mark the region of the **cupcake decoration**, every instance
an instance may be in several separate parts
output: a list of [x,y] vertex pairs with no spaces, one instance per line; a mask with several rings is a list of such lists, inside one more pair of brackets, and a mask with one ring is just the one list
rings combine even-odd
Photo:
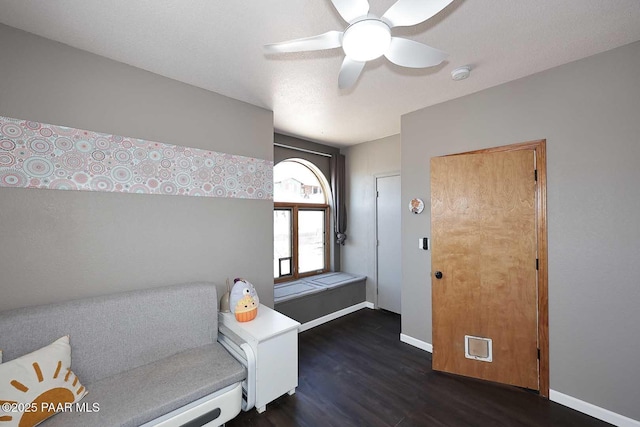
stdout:
[[235,314],[236,320],[240,322],[245,322],[253,320],[257,316],[259,303],[259,298],[253,285],[249,282],[241,278],[236,278],[230,295],[230,311]]

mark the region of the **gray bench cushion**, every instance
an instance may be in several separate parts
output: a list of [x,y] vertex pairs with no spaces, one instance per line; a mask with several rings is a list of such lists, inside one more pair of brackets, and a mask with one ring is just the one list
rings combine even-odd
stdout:
[[301,281],[290,282],[274,285],[274,302],[283,302],[292,299],[298,298],[305,295],[310,295],[315,293],[324,291],[326,288],[319,286]]
[[332,272],[303,279],[308,283],[325,287],[325,288],[330,289],[362,281],[367,278],[366,276],[350,274],[351,273],[337,272]]
[[307,277],[296,281],[283,283],[274,285],[274,303],[279,304],[288,301],[305,297],[322,292],[354,283],[363,282],[367,276],[356,275],[342,272],[331,272],[329,273]]
[[239,363],[218,343],[214,343],[185,351],[158,361],[101,380],[87,385],[88,395],[81,401],[90,407],[95,402],[100,405],[100,411],[91,413],[66,412],[58,414],[43,423],[44,427],[77,427],[96,426],[107,427],[112,426],[135,427],[152,420],[191,402],[232,384],[242,381],[246,376],[246,369]]

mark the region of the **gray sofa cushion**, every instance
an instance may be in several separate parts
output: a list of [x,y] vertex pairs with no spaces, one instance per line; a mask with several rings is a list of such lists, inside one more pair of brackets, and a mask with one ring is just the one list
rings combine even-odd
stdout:
[[155,361],[185,350],[217,342],[217,300],[215,284],[195,283],[118,294],[0,312],[0,347],[4,352],[4,361],[8,361],[43,347],[65,335],[69,335],[72,349],[72,369],[84,384],[90,384],[123,371]]
[[88,394],[81,402],[91,407],[94,402],[100,404],[100,411],[91,413],[73,412],[59,413],[42,424],[43,427],[77,427],[96,426],[107,427],[112,426],[135,427],[159,417],[169,412],[227,386],[242,381],[246,376],[246,369],[239,363],[218,343],[214,343],[185,351],[150,364],[138,367],[87,385]]

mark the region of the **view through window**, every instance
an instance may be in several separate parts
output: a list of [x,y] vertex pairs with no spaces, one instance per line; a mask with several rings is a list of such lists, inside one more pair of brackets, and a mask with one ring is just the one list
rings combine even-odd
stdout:
[[329,209],[326,189],[316,171],[312,170],[312,166],[298,160],[285,160],[274,166],[274,279],[281,282],[327,271],[328,267],[329,247],[327,240]]

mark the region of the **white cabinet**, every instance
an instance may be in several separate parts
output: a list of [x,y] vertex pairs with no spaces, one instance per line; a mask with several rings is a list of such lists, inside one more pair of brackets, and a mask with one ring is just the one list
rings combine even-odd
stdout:
[[299,323],[265,306],[261,305],[258,310],[258,315],[254,320],[247,322],[238,322],[232,313],[219,313],[219,321],[251,346],[256,358],[255,407],[259,413],[265,412],[267,404],[284,394],[294,394],[298,383],[298,333]]

